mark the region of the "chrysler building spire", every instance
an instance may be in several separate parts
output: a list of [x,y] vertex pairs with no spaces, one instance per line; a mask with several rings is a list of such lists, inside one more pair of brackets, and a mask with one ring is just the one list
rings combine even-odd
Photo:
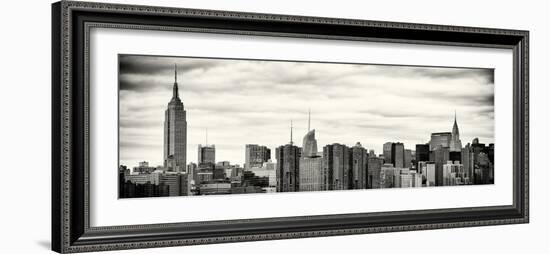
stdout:
[[450,150],[453,151],[461,151],[462,147],[462,146],[459,134],[459,130],[456,118],[456,109],[455,111],[454,122],[451,135]]

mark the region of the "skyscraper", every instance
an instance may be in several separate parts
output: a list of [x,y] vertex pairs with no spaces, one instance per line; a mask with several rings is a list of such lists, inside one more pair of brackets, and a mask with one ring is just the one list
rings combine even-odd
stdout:
[[430,151],[434,151],[439,146],[445,147],[449,147],[452,137],[452,133],[450,132],[441,132],[437,133],[433,133],[431,134],[431,138],[429,143],[430,149]]
[[186,138],[187,131],[186,112],[183,104],[179,96],[177,78],[177,67],[175,64],[175,81],[173,85],[172,97],[165,112],[164,129],[164,166],[169,168],[167,169],[171,171],[185,171],[186,167],[186,154],[187,136]]
[[215,164],[215,145],[209,145],[207,144],[203,146],[204,145],[199,144],[198,147],[198,163],[199,165],[204,164]]
[[457,124],[456,115],[456,111],[455,113],[455,117],[451,135],[450,145],[450,151],[453,152],[460,152],[462,148],[462,145],[459,134],[459,129]]
[[245,169],[248,170],[251,168],[256,168],[260,167],[264,164],[262,163],[268,162],[271,158],[271,150],[265,146],[261,146],[256,144],[246,144],[245,149]]
[[311,130],[310,127],[310,112],[308,115],[308,130],[307,134],[303,137],[303,144],[301,156],[299,163],[299,191],[316,191],[325,190],[324,178],[323,171],[323,161],[322,157],[317,154],[317,142],[315,138],[315,129]]
[[326,145],[323,149],[323,169],[325,176],[326,184],[329,190],[345,190],[350,188],[351,174],[351,155],[349,147],[345,145],[334,143],[336,144]]
[[277,161],[276,168],[277,192],[292,192],[299,191],[299,165],[301,154],[301,149],[293,144],[292,135],[292,121],[291,123],[291,135],[290,143],[276,148],[276,157]]
[[412,164],[412,150],[408,149],[405,149],[404,152],[404,168],[411,168]]
[[382,158],[372,156],[368,156],[368,164],[367,168],[368,168],[367,174],[368,174],[367,188],[371,189],[381,188],[380,182],[381,178],[381,168],[384,163]]
[[447,147],[438,146],[433,152],[433,157],[434,157],[433,161],[435,162],[435,182],[436,186],[443,186],[444,184],[443,171],[443,165],[447,163],[448,160],[449,162],[449,148]]
[[391,150],[391,162],[394,166],[396,168],[404,168],[405,166],[405,153],[404,144],[399,142],[395,143],[392,143]]
[[417,144],[416,147],[415,153],[416,159],[416,163],[417,171],[420,170],[420,166],[418,164],[423,161],[429,161],[429,152],[430,154],[429,144]]
[[357,142],[356,145],[351,148],[351,158],[352,168],[351,172],[352,176],[351,189],[367,189],[367,180],[368,176],[367,172],[368,160],[368,153],[367,149],[363,148],[359,142]]
[[302,155],[306,157],[312,157],[317,156],[317,142],[315,138],[315,129],[311,130],[310,127],[311,114],[312,113],[308,112],[308,133],[304,136],[303,140]]
[[393,142],[387,142],[383,144],[383,154],[385,162],[386,163],[391,163],[392,159],[391,155],[392,143]]

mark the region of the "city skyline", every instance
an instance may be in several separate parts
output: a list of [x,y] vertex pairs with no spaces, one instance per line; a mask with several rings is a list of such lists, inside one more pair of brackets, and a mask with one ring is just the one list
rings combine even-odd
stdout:
[[[432,132],[451,132],[452,114],[456,110],[460,123],[462,144],[468,143],[477,137],[485,143],[493,143],[494,115],[493,111],[494,89],[492,70],[482,69],[313,63],[166,57],[134,56],[120,55],[120,164],[133,166],[144,160],[148,161],[153,165],[163,165],[162,145],[163,115],[167,101],[172,94],[174,79],[174,64],[178,64],[180,94],[187,113],[187,163],[197,162],[196,147],[206,144],[205,129],[209,132],[208,143],[216,145],[216,160],[243,165],[246,144],[264,145],[272,149],[290,142],[290,120],[293,122],[294,142],[301,146],[300,140],[308,132],[309,126],[308,114],[311,109],[311,130],[315,129],[317,141],[321,147],[328,144],[338,143],[352,146],[357,142],[381,155],[382,145],[388,141],[404,143],[406,149],[414,150],[414,145],[427,143]],[[276,75],[284,71],[284,78]],[[245,87],[241,90],[234,90],[238,86]],[[267,73],[263,78],[257,73]]]

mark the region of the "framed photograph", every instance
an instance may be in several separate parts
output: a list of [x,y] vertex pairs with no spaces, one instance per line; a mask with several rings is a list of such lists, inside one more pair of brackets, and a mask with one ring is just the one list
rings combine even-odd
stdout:
[[529,222],[528,31],[265,14],[97,3],[63,1],[52,4],[52,250],[63,253],[356,234],[524,223]]

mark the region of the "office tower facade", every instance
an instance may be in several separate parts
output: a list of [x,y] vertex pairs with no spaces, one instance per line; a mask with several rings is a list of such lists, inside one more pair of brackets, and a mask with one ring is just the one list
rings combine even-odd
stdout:
[[445,147],[439,146],[433,151],[433,160],[435,163],[435,182],[436,186],[443,186],[443,166],[449,159],[450,150],[449,147]]
[[473,163],[472,152],[471,148],[470,143],[468,143],[462,148],[461,153],[461,162],[463,165],[465,173],[466,171],[467,176],[471,181],[473,174],[472,169],[473,171]]
[[404,168],[411,168],[412,164],[412,151],[409,149],[405,149],[404,152]]
[[367,173],[367,188],[372,189],[374,189],[381,188],[380,181],[381,176],[380,175],[381,170],[383,163],[384,165],[384,161],[382,158],[369,156],[368,158]]
[[428,187],[432,186],[436,186],[436,175],[435,171],[436,171],[435,163],[433,162],[426,162],[425,167],[422,171],[423,171],[423,175],[425,176],[426,180],[426,181],[425,185]]
[[180,173],[168,173],[159,175],[159,185],[166,186],[168,192],[168,196],[185,196],[189,194],[189,189],[188,174]]
[[326,189],[324,180],[323,167],[323,158],[320,156],[304,157],[303,155],[300,159],[300,163],[299,165],[300,169],[299,176],[299,191],[320,191]]
[[410,173],[412,176],[412,187],[417,188],[422,187],[423,185],[423,178],[421,174],[415,171],[411,171]]
[[429,143],[430,149],[430,151],[434,151],[437,147],[441,146],[442,147],[449,147],[452,137],[452,133],[450,132],[439,132],[437,133],[433,133],[431,134],[431,138]]
[[256,176],[261,177],[267,177],[268,181],[269,187],[276,187],[277,185],[277,177],[276,173],[275,164],[271,162],[266,162],[265,164],[260,167],[253,167],[249,168],[249,171],[253,172]]
[[346,145],[334,143],[335,144],[327,145],[323,148],[323,166],[324,180],[326,180],[327,190],[344,190],[350,188],[351,176],[351,162],[350,149]]
[[392,151],[392,142],[387,142],[383,144],[383,156],[386,164],[387,163],[391,163],[392,161],[392,155],[391,157]]
[[[457,161],[462,162],[462,158],[461,153],[463,152],[459,151],[450,151],[449,153],[449,160],[452,161]],[[450,148],[448,149],[450,150]]]
[[164,167],[168,167],[170,171],[178,171],[176,172],[184,171],[186,167],[187,126],[186,117],[186,112],[183,104],[179,96],[177,78],[177,66],[175,66],[175,79],[172,91],[173,92],[172,97],[165,111],[164,128]]
[[429,144],[416,144],[415,149],[415,155],[417,170],[421,168],[419,165],[420,162],[424,162],[429,161],[429,155],[430,151]]
[[277,162],[276,166],[277,188],[277,192],[294,192],[299,191],[299,162],[301,155],[301,148],[296,146],[291,143],[283,146],[279,146],[276,150],[276,156]]
[[398,187],[403,188],[409,188],[413,187],[413,180],[414,176],[412,174],[408,174],[409,173],[405,174],[400,174],[399,176],[400,186]]
[[405,153],[404,144],[402,143],[396,142],[398,143],[392,143],[391,150],[391,163],[397,168],[404,168],[405,160]]
[[271,150],[265,146],[261,146],[256,144],[246,144],[245,147],[245,169],[249,170],[248,169],[253,167],[256,168],[261,167],[263,164],[271,159]]
[[368,150],[362,147],[362,145],[357,141],[356,145],[351,148],[351,161],[352,165],[351,176],[352,180],[350,189],[367,189],[368,167]]
[[487,146],[483,143],[479,143],[479,139],[475,137],[472,142],[470,150],[472,154],[471,156],[470,169],[473,173],[471,180],[474,184],[487,184],[494,183],[494,166],[491,160],[490,155],[494,156],[494,145]]
[[380,188],[399,188],[401,185],[401,180],[400,176],[402,168],[397,168],[393,166],[394,165],[390,163],[386,163],[382,165],[380,173]]
[[213,166],[216,162],[215,157],[215,145],[204,145],[199,144],[198,147],[198,163],[199,165],[204,164],[213,164]]

